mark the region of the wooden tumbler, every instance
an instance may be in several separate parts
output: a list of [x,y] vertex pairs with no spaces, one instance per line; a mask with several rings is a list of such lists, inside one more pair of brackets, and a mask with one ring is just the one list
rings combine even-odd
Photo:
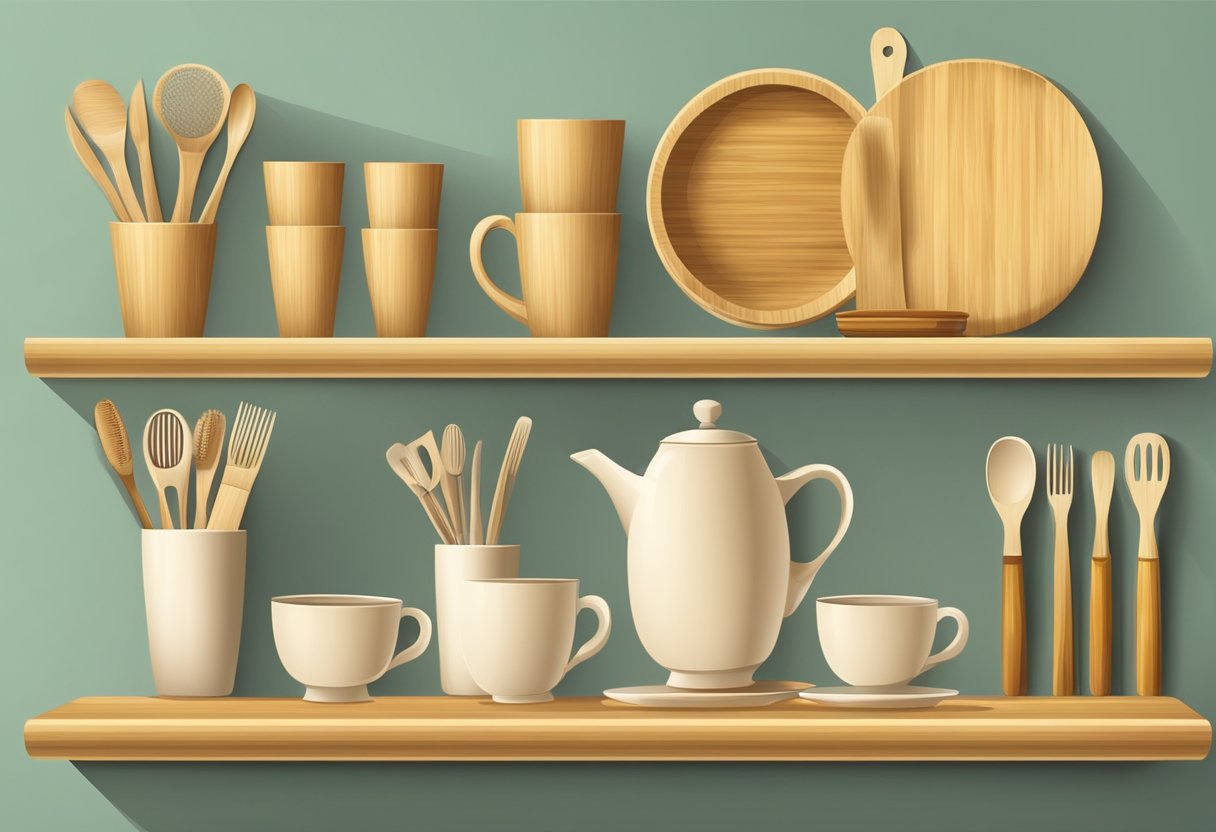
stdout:
[[329,337],[333,335],[346,229],[341,226],[266,226],[272,288],[280,337]]
[[444,166],[440,164],[397,162],[366,162],[364,166],[369,222],[372,229],[436,229],[438,223]]
[[202,337],[204,333],[216,242],[216,226],[212,223],[131,223],[111,222],[110,227],[113,254],[124,334],[128,337]]
[[623,147],[625,124],[624,120],[524,119],[517,122],[520,179],[523,212],[588,213],[615,213]]
[[421,337],[425,335],[433,282],[438,232],[434,229],[369,228],[362,231],[364,261],[376,332],[379,337]]
[[270,225],[339,226],[344,176],[344,162],[306,162],[264,161],[263,166],[269,221]]

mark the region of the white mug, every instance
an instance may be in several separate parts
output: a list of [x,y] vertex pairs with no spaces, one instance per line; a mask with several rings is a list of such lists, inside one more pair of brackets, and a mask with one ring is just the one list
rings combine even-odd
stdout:
[[[610,610],[605,600],[593,595],[578,597],[579,582],[575,579],[516,579],[466,580],[460,612],[461,617],[460,636],[466,665],[475,683],[500,703],[517,704],[551,701],[551,691],[572,668],[595,655],[605,646],[611,631]],[[592,609],[600,620],[596,633],[571,656],[577,613],[583,609]]]
[[[432,622],[425,612],[415,608],[405,608],[401,600],[385,597],[353,595],[297,595],[272,598],[272,623],[275,642],[281,662],[291,676],[306,687],[305,700],[317,702],[370,702],[367,686],[389,670],[411,661],[424,653],[431,640]],[[394,656],[400,620],[409,616],[419,622],[419,636],[412,645]]]
[[[854,595],[819,598],[817,602],[817,624],[822,651],[833,673],[849,685],[859,687],[885,687],[902,685],[934,666],[959,656],[966,644],[969,631],[968,619],[961,610],[951,607],[939,608],[936,600],[922,597],[891,595]],[[937,654],[929,656],[937,626],[943,618],[954,618],[959,629],[952,642]]]

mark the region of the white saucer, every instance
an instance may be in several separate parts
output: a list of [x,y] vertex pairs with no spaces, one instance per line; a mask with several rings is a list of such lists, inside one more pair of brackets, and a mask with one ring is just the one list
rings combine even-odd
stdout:
[[749,687],[714,690],[700,690],[657,685],[617,688],[604,691],[605,697],[632,705],[663,708],[730,708],[759,707],[795,698],[799,692],[811,687],[810,683],[790,681],[758,681]]
[[884,687],[818,687],[803,691],[799,695],[804,699],[831,705],[855,708],[890,709],[911,709],[932,707],[945,699],[958,695],[957,690],[904,685]]

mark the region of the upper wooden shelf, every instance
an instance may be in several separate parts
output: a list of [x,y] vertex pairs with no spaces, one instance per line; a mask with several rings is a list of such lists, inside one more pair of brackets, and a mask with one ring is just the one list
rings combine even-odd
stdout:
[[486,699],[442,697],[388,697],[361,704],[322,705],[295,699],[254,699],[176,700],[147,697],[97,697],[79,699],[26,722],[24,743],[34,758],[127,761],[486,761],[559,760],[609,761],[1018,760],[1197,760],[1206,757],[1211,743],[1211,724],[1179,700],[1165,697],[958,697],[924,711],[880,711],[840,709],[800,700],[763,708],[740,710],[650,710],[593,698],[564,698],[540,705],[497,705]]
[[47,378],[811,378],[1197,378],[1209,375],[1213,351],[1211,338],[1016,338],[872,339],[771,337],[538,339],[518,338],[429,338],[407,339],[349,338],[307,339],[253,338],[145,339],[35,338],[25,341],[25,363],[31,375]]

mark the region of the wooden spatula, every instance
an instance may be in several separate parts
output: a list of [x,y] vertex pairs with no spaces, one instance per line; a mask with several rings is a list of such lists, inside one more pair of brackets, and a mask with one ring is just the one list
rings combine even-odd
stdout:
[[1136,663],[1137,693],[1142,696],[1158,696],[1161,692],[1161,644],[1159,556],[1155,531],[1155,518],[1170,477],[1170,453],[1168,444],[1162,436],[1152,433],[1142,433],[1133,437],[1127,447],[1125,457],[1125,481],[1139,515],[1140,530],[1138,554],[1136,627]]
[[858,310],[904,310],[906,306],[904,287],[898,168],[892,125],[889,119],[867,115],[857,125],[847,146],[843,161],[845,173],[841,180],[849,186],[842,188],[841,199],[845,233],[855,264],[857,284],[856,298]]

